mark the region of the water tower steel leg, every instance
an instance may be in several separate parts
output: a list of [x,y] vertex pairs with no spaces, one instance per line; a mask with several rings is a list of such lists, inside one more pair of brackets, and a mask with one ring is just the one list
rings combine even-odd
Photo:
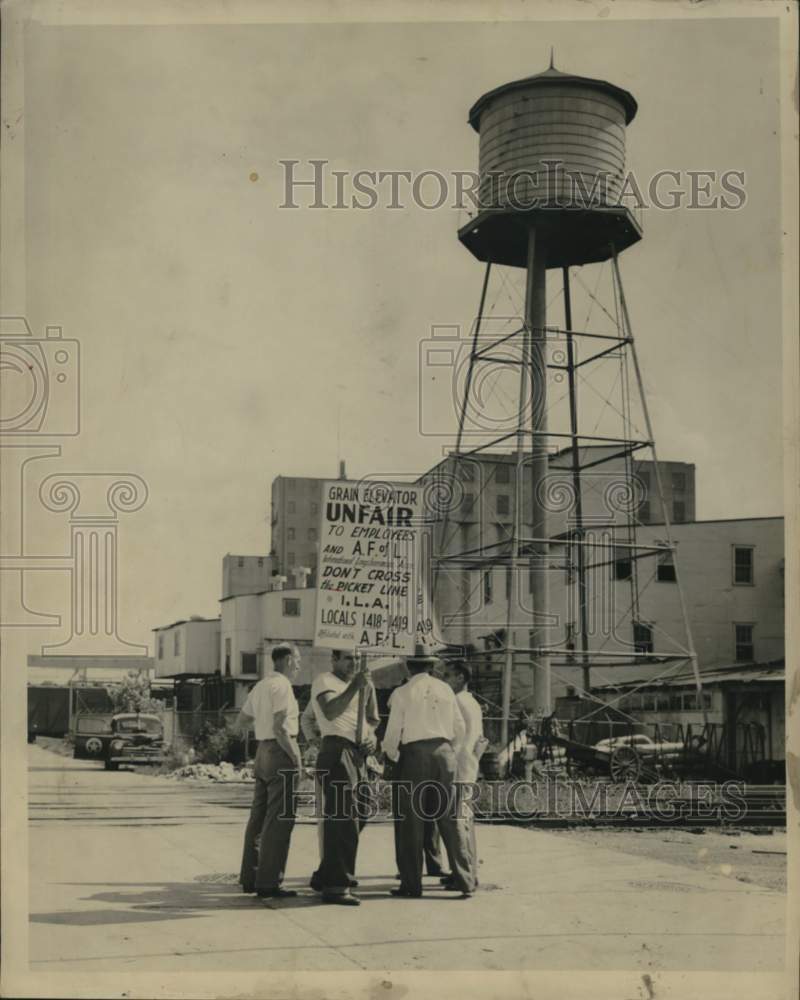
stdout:
[[[652,424],[646,397],[643,378],[639,364],[633,333],[622,283],[617,255],[614,251],[612,262],[625,328],[624,333],[629,339],[629,345],[651,452],[657,488],[662,505],[664,521],[663,531],[667,543],[672,550],[675,579],[688,650],[697,692],[702,697],[702,681],[699,669],[698,657],[695,650],[692,631],[679,571],[678,558],[671,534],[669,517],[665,502]],[[701,701],[704,724],[708,725],[708,714],[703,701]]]
[[519,618],[520,600],[520,560],[519,555],[520,539],[523,535],[525,450],[525,411],[530,365],[530,331],[525,325],[520,333],[522,337],[518,405],[515,475],[513,480],[514,488],[513,521],[508,574],[506,636],[506,647],[502,677],[501,714],[501,746],[505,748],[509,742],[509,724],[512,681],[515,663],[515,650],[518,646],[516,627]]
[[[574,528],[579,543],[584,542],[580,459],[578,435],[577,388],[575,376],[574,339],[572,333],[572,319],[569,269],[565,266],[562,270],[564,295],[569,395],[570,423],[572,439],[572,470],[573,488],[575,495]],[[583,544],[577,544],[577,566],[580,640],[582,659],[582,685],[584,692],[589,692],[591,683],[588,653],[588,634],[587,589],[585,563],[585,548]]]
[[[545,490],[540,488],[548,474],[547,427],[546,288],[546,247],[537,238],[536,230],[531,226],[528,237],[527,272],[525,312],[526,324],[530,332],[531,426],[531,506],[532,538],[548,539],[546,505],[544,499]],[[549,547],[547,541],[534,543],[530,569],[531,594],[534,613],[534,622],[530,634],[530,643],[534,650],[542,650],[547,644],[546,619],[549,609]],[[549,714],[551,698],[550,658],[548,654],[537,652],[532,655],[533,665],[533,709],[536,716]]]

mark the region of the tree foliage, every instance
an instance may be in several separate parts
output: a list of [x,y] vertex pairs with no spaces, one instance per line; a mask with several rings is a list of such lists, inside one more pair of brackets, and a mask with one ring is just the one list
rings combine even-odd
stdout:
[[109,689],[109,693],[115,713],[157,713],[162,711],[164,707],[163,702],[153,698],[150,693],[150,681],[146,674],[133,671],[130,671],[119,684]]

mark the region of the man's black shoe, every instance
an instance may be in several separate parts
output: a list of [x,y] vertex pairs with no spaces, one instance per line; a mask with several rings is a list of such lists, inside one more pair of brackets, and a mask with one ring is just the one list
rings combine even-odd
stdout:
[[299,894],[294,890],[287,890],[280,888],[274,888],[272,889],[256,889],[256,895],[260,898],[276,898],[280,899],[285,898],[294,898]]
[[322,893],[322,901],[325,903],[349,906],[359,906],[362,900],[348,892],[343,894],[331,893]]
[[349,880],[348,878],[348,885],[352,888],[358,887],[359,886],[359,882],[358,880],[354,878],[350,878]]
[[422,892],[413,892],[402,887],[390,890],[390,895],[401,898],[422,898]]

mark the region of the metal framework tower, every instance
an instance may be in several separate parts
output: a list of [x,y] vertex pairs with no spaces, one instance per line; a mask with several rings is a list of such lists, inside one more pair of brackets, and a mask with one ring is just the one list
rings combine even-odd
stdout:
[[[620,203],[625,163],[625,130],[638,110],[633,95],[607,82],[561,73],[552,66],[542,74],[496,88],[476,101],[468,120],[480,137],[480,208],[458,234],[461,243],[487,265],[460,404],[454,465],[510,449],[515,470],[511,532],[503,541],[490,542],[482,535],[478,546],[452,549],[451,513],[445,513],[435,555],[434,595],[444,571],[482,572],[504,566],[507,578],[505,640],[490,654],[502,664],[503,745],[507,744],[513,677],[527,671],[533,682],[528,705],[540,718],[551,713],[551,675],[560,669],[580,667],[580,689],[589,696],[593,669],[635,665],[672,671],[691,661],[698,690],[700,679],[670,531],[670,522],[617,255],[642,238],[641,227],[631,210]],[[654,644],[637,636],[642,560],[673,565],[683,627],[683,638]],[[514,426],[498,436],[485,430],[470,442],[470,395],[487,365],[520,373]],[[612,309],[602,309],[611,327],[604,332],[575,328],[570,270],[594,264],[611,274]],[[506,268],[525,270],[522,319],[500,334],[486,334],[491,280]],[[611,390],[606,389],[606,403],[621,422],[618,432],[598,433],[599,420],[588,432],[580,423],[578,383],[592,389],[593,373],[611,363],[619,372]],[[597,625],[598,594],[621,564],[631,593],[628,615],[634,633],[629,642]],[[663,518],[659,541],[643,544],[638,541],[638,514],[649,490],[635,469],[648,454]],[[618,468],[615,484],[621,500],[612,511],[587,509],[587,472],[610,463]],[[547,326],[547,271],[560,277],[559,297],[563,295],[563,326]],[[553,636],[553,607],[564,609],[565,635]],[[559,399],[548,399],[555,379],[567,386]],[[634,398],[642,409],[638,428],[631,416]],[[529,581],[530,605],[522,601],[525,578]],[[561,589],[554,601],[553,572]],[[500,273],[505,293],[510,289],[505,273]],[[566,506],[553,495],[567,495]]]

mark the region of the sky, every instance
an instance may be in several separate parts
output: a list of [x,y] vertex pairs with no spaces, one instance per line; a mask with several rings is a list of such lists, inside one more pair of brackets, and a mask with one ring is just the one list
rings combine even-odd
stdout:
[[[696,463],[699,519],[781,514],[781,331],[779,119],[776,22],[766,20],[193,26],[58,26],[29,23],[25,40],[25,291],[4,312],[24,312],[36,336],[53,323],[81,343],[82,431],[46,471],[131,472],[143,477],[150,493],[144,508],[119,520],[120,608],[124,638],[147,644],[152,628],[193,614],[216,615],[224,553],[259,554],[269,549],[269,486],[274,476],[335,476],[342,457],[351,476],[421,473],[437,461],[455,431],[455,418],[440,397],[436,405],[438,437],[419,433],[419,347],[434,326],[471,326],[484,269],[455,238],[462,216],[455,209],[285,210],[282,160],[327,159],[332,170],[476,170],[478,137],[467,123],[468,108],[487,89],[546,69],[553,45],[557,68],[613,82],[633,92],[640,108],[627,133],[627,163],[639,179],[667,169],[745,171],[747,202],[740,210],[645,211],[645,237],[620,260],[661,459]],[[31,548],[67,547],[65,517],[36,510]],[[588,306],[576,284],[576,316]]]

